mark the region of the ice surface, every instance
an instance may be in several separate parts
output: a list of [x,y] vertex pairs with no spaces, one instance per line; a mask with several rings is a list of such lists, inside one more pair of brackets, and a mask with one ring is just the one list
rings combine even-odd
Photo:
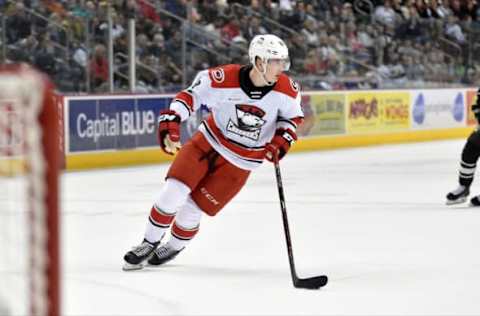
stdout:
[[[67,315],[443,315],[480,315],[480,210],[465,205],[445,207],[445,194],[457,186],[457,169],[464,140],[448,141],[293,154],[281,162],[296,265],[300,277],[328,274],[330,281],[326,287],[316,291],[295,289],[291,282],[273,166],[267,163],[254,172],[242,192],[214,218],[204,216],[199,233],[184,252],[172,262],[162,267],[133,272],[122,272],[122,257],[127,250],[141,241],[148,213],[156,193],[163,181],[168,165],[67,173],[62,177],[63,295],[63,312]],[[474,184],[471,194],[480,193],[480,186]]]

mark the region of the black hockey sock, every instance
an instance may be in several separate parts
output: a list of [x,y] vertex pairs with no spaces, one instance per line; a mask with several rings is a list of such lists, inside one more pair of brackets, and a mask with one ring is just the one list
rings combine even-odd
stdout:
[[468,187],[472,184],[476,168],[476,164],[478,159],[480,155],[480,134],[478,131],[474,131],[469,137],[463,149],[462,154],[462,159],[460,163],[459,176],[459,184]]

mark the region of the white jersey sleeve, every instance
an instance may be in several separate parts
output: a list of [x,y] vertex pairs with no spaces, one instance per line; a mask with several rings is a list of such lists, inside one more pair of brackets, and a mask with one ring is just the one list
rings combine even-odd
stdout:
[[211,93],[211,84],[209,75],[207,70],[203,70],[198,73],[190,86],[177,94],[173,99],[170,105],[170,109],[178,113],[181,117],[182,121],[186,120],[192,113],[199,109],[202,104],[205,104],[205,100],[209,100],[208,99]]
[[298,86],[295,82],[290,79],[291,87],[297,91],[296,95],[283,95],[285,100],[281,104],[278,115],[277,122],[277,129],[289,129],[295,132],[297,127],[303,120],[304,114],[301,108],[301,95]]

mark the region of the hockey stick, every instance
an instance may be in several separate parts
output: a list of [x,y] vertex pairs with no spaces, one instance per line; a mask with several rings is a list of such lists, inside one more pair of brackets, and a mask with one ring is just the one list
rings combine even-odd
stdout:
[[278,188],[282,216],[287,248],[291,274],[294,287],[296,288],[313,289],[318,289],[326,285],[328,281],[328,277],[325,275],[307,278],[298,278],[295,267],[292,246],[288,222],[284,193],[280,169],[279,163],[277,155],[273,155],[277,186]]

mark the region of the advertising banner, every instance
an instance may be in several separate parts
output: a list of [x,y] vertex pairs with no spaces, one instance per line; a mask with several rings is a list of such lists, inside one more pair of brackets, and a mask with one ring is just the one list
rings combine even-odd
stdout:
[[467,90],[466,95],[466,99],[465,110],[467,114],[467,118],[466,119],[467,125],[469,125],[473,126],[478,124],[478,122],[473,113],[471,110],[471,106],[476,103],[477,99],[477,90],[471,89],[473,90]]
[[417,90],[412,92],[412,127],[418,129],[444,128],[459,127],[464,127],[466,120],[465,109],[466,103],[464,90],[446,89],[433,89],[431,90]]
[[109,150],[157,146],[156,132],[158,115],[161,110],[167,107],[170,102],[171,98],[154,96],[142,97],[103,97],[65,98],[65,105],[68,109],[66,120],[68,133],[67,138],[68,152],[72,153],[99,150]]
[[314,115],[313,125],[310,132],[310,135],[325,135],[344,134],[346,129],[345,122],[345,93],[340,93],[336,94],[310,95],[310,106]]
[[297,131],[297,136],[301,137],[310,135],[312,127],[313,127],[315,119],[314,111],[313,111],[310,100],[311,99],[310,95],[307,95],[303,94],[301,98],[301,106],[304,116],[304,121],[297,128],[296,133]]
[[393,92],[373,91],[371,92],[357,92],[347,94],[347,132],[352,133],[388,132],[392,131],[407,130],[410,125],[409,100],[410,96],[408,92]]

